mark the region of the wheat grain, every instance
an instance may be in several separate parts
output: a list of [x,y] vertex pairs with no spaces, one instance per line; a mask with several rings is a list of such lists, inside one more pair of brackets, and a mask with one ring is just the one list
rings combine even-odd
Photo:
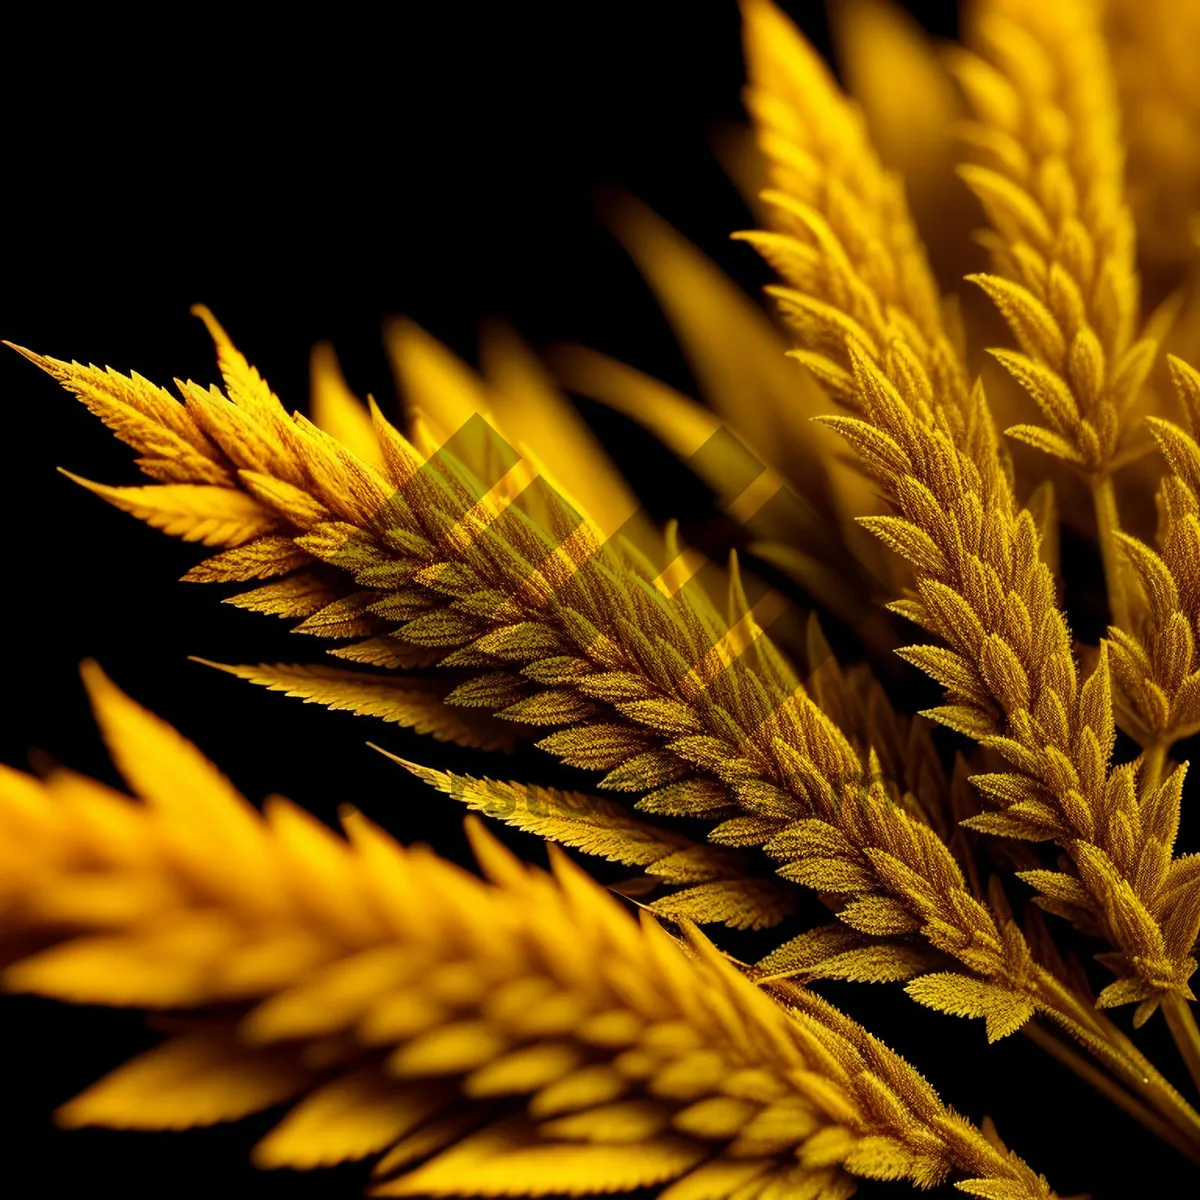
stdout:
[[959,170],[988,213],[992,273],[970,276],[996,304],[1022,349],[991,351],[1032,398],[1047,424],[1013,426],[1005,432],[1071,465],[1090,480],[1113,620],[1126,629],[1130,621],[1122,557],[1117,548],[1120,520],[1111,474],[1120,455],[1130,449],[1130,413],[1154,362],[1156,342],[1148,336],[1135,340],[1140,305],[1133,218],[1123,196],[1123,160],[1115,86],[1096,4],[1078,0],[1047,6],[1027,0],[988,0],[972,9],[975,53],[958,52],[950,60],[977,116],[963,131],[976,162]]
[[735,235],[753,244],[776,268],[789,286],[769,288],[802,348],[793,352],[834,396],[852,400],[854,387],[847,347],[860,346],[875,354],[901,334],[943,399],[948,412],[966,411],[967,391],[959,351],[945,330],[937,288],[906,206],[901,181],[883,170],[867,135],[863,118],[841,93],[827,68],[790,22],[768,0],[744,0],[744,35],[749,79],[746,100],[772,187],[763,195],[774,215],[775,228]]
[[610,1192],[679,1180],[666,1196],[803,1196],[839,1200],[854,1191],[853,1175],[934,1183],[955,1172],[964,1190],[983,1196],[1049,1198],[1046,1182],[945,1107],[917,1072],[828,1005],[797,991],[784,1008],[744,978],[693,928],[685,950],[649,918],[639,925],[564,857],[554,858],[554,879],[515,860],[476,825],[469,830],[490,884],[424,851],[406,851],[352,809],[342,813],[348,842],[278,797],[259,816],[193,746],[90,668],[85,675],[110,751],[141,803],[63,771],[43,783],[7,770],[0,776],[0,823],[6,832],[3,889],[4,986],[82,1002],[193,1010],[190,1028],[110,1074],[58,1110],[61,1124],[163,1129],[234,1119],[284,1101],[296,1103],[253,1152],[260,1167],[308,1167],[379,1154],[372,1195],[513,1195]]
[[1008,433],[1080,468],[1100,482],[1106,477],[1128,431],[1126,416],[1153,362],[1155,346],[1152,340],[1135,341],[1139,297],[1133,221],[1122,196],[1122,158],[1115,89],[1094,6],[1085,0],[1043,6],[1026,0],[989,0],[973,9],[972,38],[979,54],[960,53],[951,60],[977,117],[963,132],[978,161],[960,172],[988,212],[993,273],[971,277],[989,294],[1009,324],[1023,352],[993,351],[1035,401],[1048,425],[1013,427]]

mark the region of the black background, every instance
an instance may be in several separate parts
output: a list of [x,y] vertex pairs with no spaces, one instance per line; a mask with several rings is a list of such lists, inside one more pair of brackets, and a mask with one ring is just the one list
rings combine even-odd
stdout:
[[[708,148],[712,128],[740,116],[738,22],[733,4],[624,0],[597,5],[398,5],[385,12],[341,6],[280,18],[269,30],[191,9],[174,29],[97,24],[7,40],[0,336],[55,356],[134,369],[156,381],[216,379],[209,339],[187,307],[207,302],[289,405],[305,403],[310,345],[331,338],[353,388],[388,403],[393,395],[378,330],[386,315],[405,312],[470,359],[479,318],[504,314],[536,345],[568,338],[595,346],[693,393],[695,389],[644,284],[593,215],[594,188],[611,182],[634,190],[750,288],[764,280],[748,249],[726,240],[748,217]],[[77,662],[94,655],[130,694],[192,735],[254,800],[278,790],[326,816],[347,799],[408,840],[427,837],[452,856],[464,854],[457,809],[364,747],[368,737],[431,764],[449,762],[445,750],[373,721],[300,705],[185,661],[190,653],[225,661],[297,660],[316,653],[264,619],[217,604],[210,589],[174,582],[199,555],[134,522],[54,473],[56,465],[111,483],[137,481],[128,451],[44,375],[7,351],[0,361],[2,562],[3,762],[23,764],[31,748],[113,782],[78,683]],[[129,1199],[248,1191],[264,1199],[358,1195],[365,1169],[262,1175],[245,1165],[246,1151],[271,1120],[176,1136],[55,1131],[50,1110],[149,1039],[133,1014],[70,1010],[17,996],[0,1002],[0,1054],[9,1113],[1,1126],[13,1199],[113,1191]],[[829,993],[919,1065],[949,1101],[976,1120],[992,1114],[1009,1142],[1066,1192],[1119,1197],[1171,1179],[1176,1158],[1018,1037],[988,1048],[981,1025],[932,1015],[891,989],[845,988]],[[697,489],[633,428],[588,409],[661,515],[687,508]],[[827,44],[820,6],[792,3],[790,9],[822,47]],[[954,15],[944,7],[918,13],[937,34],[953,35]],[[494,759],[457,753],[463,770],[500,772]],[[1156,1020],[1145,1041],[1160,1062],[1172,1059]]]

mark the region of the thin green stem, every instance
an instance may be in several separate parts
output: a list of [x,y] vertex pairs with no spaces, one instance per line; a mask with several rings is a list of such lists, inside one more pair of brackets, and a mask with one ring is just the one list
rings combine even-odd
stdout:
[[1162,1006],[1170,1031],[1195,1085],[1200,1090],[1200,1030],[1189,1002],[1177,994],[1171,994],[1164,999]]
[[1092,490],[1111,619],[1113,624],[1126,631],[1130,630],[1130,616],[1128,598],[1124,585],[1121,567],[1121,555],[1116,536],[1120,531],[1120,523],[1115,491],[1111,474],[1107,474],[1101,479],[1094,481]]
[[1152,1133],[1195,1163],[1200,1163],[1200,1147],[1190,1141],[1149,1107],[1128,1092],[1097,1066],[1057,1038],[1035,1020],[1024,1025],[1022,1032],[1040,1048],[1069,1069],[1087,1084],[1095,1089]]

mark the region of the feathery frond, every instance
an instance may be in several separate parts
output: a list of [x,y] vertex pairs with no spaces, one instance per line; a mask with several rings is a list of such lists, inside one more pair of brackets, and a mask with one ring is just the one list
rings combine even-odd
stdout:
[[[757,928],[776,925],[794,908],[791,890],[770,880],[752,877],[742,855],[735,850],[699,843],[675,830],[634,815],[622,805],[604,797],[546,787],[473,778],[430,769],[389,755],[419,778],[463,803],[467,808],[562,845],[624,865],[641,867],[652,880],[664,885],[683,885],[681,890],[652,901],[647,908],[671,917],[686,917],[701,923],[722,923],[735,928]],[[669,788],[658,809],[673,816]]]
[[649,917],[639,924],[560,854],[550,877],[514,859],[476,825],[469,829],[488,883],[425,851],[404,849],[353,809],[343,811],[346,841],[282,798],[272,798],[261,817],[189,742],[131,701],[92,665],[84,673],[109,748],[138,801],[61,770],[41,782],[6,769],[0,777],[0,824],[6,851],[3,890],[4,987],[81,1002],[190,1010],[189,1027],[104,1078],[58,1110],[62,1124],[169,1130],[233,1120],[283,1102],[293,1107],[253,1150],[260,1167],[310,1167],[376,1155],[372,1196],[601,1194],[675,1182],[669,1196],[796,1195],[837,1200],[854,1192],[853,1176],[905,1178],[926,1186],[954,1173],[967,1191],[999,1187],[1014,1200],[1050,1198],[1046,1181],[949,1110],[914,1070],[831,1006],[796,990],[780,1005],[735,970],[693,926],[677,942]]
[[[939,637],[944,646],[914,646],[899,652],[947,688],[947,703],[926,715],[1000,753],[1010,770],[976,776],[975,782],[997,809],[965,822],[981,832],[1034,840],[1056,839],[1075,863],[1073,903],[1045,892],[1047,878],[1034,872],[1027,880],[1044,891],[1040,902],[1104,936],[1119,952],[1109,960],[1119,976],[1102,997],[1103,1005],[1141,1001],[1144,1020],[1167,992],[1191,997],[1188,981],[1197,967],[1190,943],[1167,937],[1166,924],[1174,908],[1171,877],[1187,888],[1187,863],[1170,857],[1171,840],[1154,814],[1168,810],[1184,778],[1181,770],[1164,783],[1139,777],[1136,767],[1109,768],[1115,734],[1107,654],[1103,652],[1091,677],[1081,686],[1066,621],[1057,606],[1053,581],[1040,553],[1034,517],[1019,506],[995,443],[979,386],[964,402],[941,387],[897,328],[882,345],[845,335],[844,351],[854,368],[843,397],[857,415],[824,419],[844,434],[885,490],[898,515],[865,519],[865,524],[914,568],[915,590],[891,608]],[[819,252],[842,270],[848,259],[838,244],[830,243]],[[813,274],[816,295],[826,296],[820,274]],[[1157,871],[1139,870],[1140,862],[1160,862]]]
[[[1158,493],[1159,523],[1158,552],[1129,535],[1122,535],[1121,545],[1140,596],[1131,628],[1110,627],[1113,665],[1120,691],[1123,723],[1146,747],[1156,773],[1160,773],[1163,758],[1174,742],[1200,731],[1200,660],[1197,656],[1197,639],[1200,635],[1200,385],[1200,373],[1178,358],[1168,359],[1185,416],[1185,428],[1161,418],[1149,418],[1152,433],[1170,469]],[[1163,838],[1170,845],[1179,819],[1177,806],[1163,815]],[[1194,942],[1198,929],[1190,929],[1189,944]]]
[[963,132],[975,162],[960,171],[988,215],[993,273],[971,277],[987,292],[1011,328],[1022,352],[992,351],[1037,404],[1046,425],[1013,427],[1008,432],[1102,480],[1122,446],[1128,413],[1153,362],[1155,342],[1135,339],[1140,310],[1133,221],[1123,197],[1122,154],[1115,87],[1095,5],[1088,0],[1068,0],[1047,6],[1032,0],[985,0],[973,8],[969,44],[978,47],[977,54],[960,53],[951,61],[976,115]]
[[[980,1020],[990,1042],[1021,1031],[1177,1149],[1200,1162],[1200,1115],[1103,1010],[1132,1004],[1135,1029],[1159,1009],[1199,1087],[1200,1035],[1191,1006],[1200,934],[1200,856],[1177,850],[1187,764],[1171,761],[1174,744],[1200,731],[1200,372],[1170,357],[1179,410],[1152,376],[1158,345],[1196,348],[1194,174],[1185,147],[1167,167],[1153,134],[1192,122],[1174,48],[1162,80],[1147,80],[1145,59],[1165,20],[1155,0],[1143,29],[1124,0],[978,0],[966,14],[967,48],[946,56],[975,119],[956,123],[956,93],[926,38],[883,0],[846,0],[833,21],[856,103],[771,0],[742,0],[752,136],[736,174],[767,181],[748,241],[779,274],[765,315],[690,244],[636,200],[614,199],[606,215],[664,308],[709,408],[600,353],[563,345],[546,354],[556,378],[641,422],[711,488],[718,529],[702,554],[653,522],[540,360],[504,325],[484,326],[478,375],[409,319],[388,321],[385,343],[405,415],[399,426],[351,392],[327,344],[311,356],[311,418],[289,411],[206,308],[223,386],[176,381],[176,395],[140,377],[23,352],[135,450],[146,485],[79,484],[155,528],[210,550],[184,580],[235,586],[224,602],[289,622],[338,663],[208,664],[269,689],[481,750],[537,746],[592,779],[562,788],[394,761],[471,812],[632,870],[614,889],[642,907],[641,927],[552,847],[553,875],[523,868],[468,819],[488,884],[345,814],[346,841],[280,799],[259,816],[193,748],[89,669],[88,680],[115,759],[141,804],[58,770],[42,783],[0,774],[0,939],[10,939],[8,985],[71,999],[192,1010],[187,1031],[66,1106],[64,1121],[184,1127],[304,1097],[255,1153],[263,1165],[307,1165],[381,1153],[374,1194],[564,1194],[665,1186],[671,1200],[848,1197],[858,1176],[940,1182],[1000,1200],[1051,1194],[996,1138],[951,1114],[911,1068],[805,988],[818,980],[896,983],[927,1008]],[[1020,350],[991,350],[1043,415],[1006,431],[1056,458],[1008,454],[967,348],[981,311],[938,292],[956,252],[922,246],[904,185],[916,185],[924,228],[961,183],[944,170],[955,131],[973,161],[959,171],[985,210],[991,271],[972,276],[1008,323]],[[1091,491],[1112,625],[1099,648],[1075,645],[1059,588],[1058,524],[1086,526],[1073,496]],[[931,636],[898,652],[944,690],[944,703],[910,717],[890,610]],[[753,967],[727,957],[697,925],[784,930]],[[1096,992],[1042,910],[1098,940],[1114,979]],[[843,661],[767,579],[797,585],[868,662]],[[809,930],[787,924],[805,887],[833,917]],[[1143,228],[1149,316],[1136,264],[1135,215]],[[913,91],[892,109],[895,62]],[[1157,486],[1158,536],[1141,516]],[[918,138],[900,136],[916,110],[928,115]],[[1118,97],[1133,141],[1127,173]],[[937,742],[934,722],[968,741]],[[1117,728],[1142,746],[1130,762]]]
[[[423,457],[375,411],[385,478],[299,417],[277,420],[270,442],[246,458],[245,440],[230,433],[246,416],[216,391],[203,393],[210,423],[234,478],[274,511],[275,529],[329,570],[339,596],[305,618],[298,630],[378,641],[382,636],[429,651],[433,660],[468,675],[442,702],[550,730],[538,744],[571,765],[602,771],[601,789],[638,794],[649,813],[707,804],[709,841],[734,848],[762,847],[784,880],[830,895],[842,921],[868,940],[874,977],[911,978],[937,959],[913,948],[913,938],[952,960],[965,989],[986,988],[1006,1017],[989,1023],[989,1036],[1009,1034],[1037,1012],[1047,1015],[1137,1086],[1168,1095],[1174,1117],[1185,1126],[1200,1123],[1179,1095],[1144,1060],[1113,1042],[1112,1031],[1033,957],[1016,923],[975,895],[954,855],[870,749],[858,750],[807,694],[760,626],[745,594],[735,588],[728,613],[719,614],[696,578],[669,594],[663,570],[623,538],[602,543],[594,529],[546,482],[534,476],[478,413],[432,458]],[[654,902],[664,916],[748,927],[775,924],[790,908],[777,883],[748,877],[697,882]],[[614,826],[609,854],[623,841],[630,862],[640,853],[639,836]],[[396,491],[371,514],[363,512],[388,478]],[[987,1017],[991,1008],[937,1005],[945,1010]],[[492,489],[463,463],[467,458],[491,473]],[[275,463],[276,477],[241,465],[246,461]],[[184,385],[185,404],[192,404],[199,389]],[[355,702],[339,681],[338,703]],[[250,676],[273,682],[265,667]]]
[[[1032,1014],[1037,988],[1032,962],[1015,925],[1007,935],[969,889],[958,864],[917,808],[908,812],[872,750],[857,750],[807,694],[761,628],[742,594],[722,616],[694,580],[669,596],[655,583],[661,571],[621,540],[604,543],[552,488],[536,482],[514,498],[488,489],[452,453],[472,425],[427,461],[376,413],[377,428],[396,492],[369,515],[361,509],[384,488],[383,478],[299,418],[275,431],[276,444],[257,454],[279,463],[295,447],[303,461],[280,467],[277,478],[245,470],[244,444],[224,431],[245,419],[239,407],[206,395],[205,404],[224,419],[209,419],[234,474],[275,509],[273,519],[295,544],[339,574],[338,597],[306,617],[300,631],[391,638],[429,649],[443,665],[470,669],[471,676],[444,697],[448,704],[548,729],[539,744],[571,765],[602,771],[601,789],[643,795],[642,808],[667,813],[700,805],[717,845],[765,848],[783,878],[840,898],[841,918],[870,936],[919,932],[937,948],[1019,996]],[[729,920],[708,882],[669,898],[673,917]],[[755,907],[738,906],[736,923],[763,925],[783,915],[776,888],[766,888]],[[501,444],[467,448],[480,462],[512,463],[514,456]],[[349,680],[337,676],[335,703],[368,707]],[[279,676],[264,667],[238,671],[275,687]],[[482,438],[499,439],[475,416]],[[305,492],[289,479],[316,480]]]
[[844,98],[830,72],[786,18],[767,0],[743,0],[744,34],[749,80],[746,102],[754,122],[758,146],[768,165],[772,190],[764,194],[776,216],[773,230],[737,235],[752,243],[785,280],[787,287],[769,287],[801,348],[793,352],[836,399],[847,399],[854,394],[850,347],[875,357],[897,336],[902,336],[949,411],[965,411],[967,388],[959,354],[944,329],[940,297],[906,207],[901,181],[884,171],[868,139],[861,114]]

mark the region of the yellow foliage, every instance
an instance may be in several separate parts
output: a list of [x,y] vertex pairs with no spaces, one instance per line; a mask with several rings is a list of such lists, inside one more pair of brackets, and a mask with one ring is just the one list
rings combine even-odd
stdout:
[[1133,222],[1122,195],[1122,148],[1115,86],[1095,3],[1073,0],[1047,6],[1031,0],[982,0],[970,10],[972,54],[959,54],[952,65],[976,115],[963,134],[974,161],[960,172],[987,212],[993,273],[973,277],[995,303],[1023,350],[996,355],[1035,401],[1047,425],[1015,427],[1008,432],[1102,480],[1127,442],[1128,413],[1154,360],[1154,341],[1135,340],[1140,311]]
[[[109,748],[138,801],[57,771],[42,783],[8,770],[0,778],[0,845],[22,844],[14,869],[0,876],[5,988],[94,1003],[186,1008],[188,1028],[116,1070],[59,1108],[61,1124],[175,1130],[231,1120],[289,1101],[293,1108],[253,1151],[258,1165],[307,1167],[380,1154],[371,1194],[527,1195],[605,1193],[679,1180],[681,1193],[724,1198],[747,1180],[813,1188],[812,1195],[848,1196],[853,1187],[846,1162],[859,1174],[929,1180],[951,1174],[1010,1183],[1031,1200],[1050,1197],[1045,1181],[942,1105],[918,1074],[827,1003],[800,993],[779,1004],[733,968],[692,925],[676,940],[650,919],[638,922],[559,853],[551,876],[518,863],[476,824],[468,827],[490,881],[485,882],[423,850],[405,850],[354,810],[343,810],[344,839],[278,797],[259,815],[190,743],[123,695],[92,665],[84,673]],[[486,1102],[497,1096],[519,1102],[507,1117]],[[87,899],[122,892],[122,906]],[[75,892],[75,911],[56,902]]]
[[[855,101],[771,0],[742,0],[750,114],[763,228],[740,234],[778,273],[764,314],[659,217],[625,197],[606,214],[670,319],[708,408],[602,353],[564,345],[547,355],[555,378],[641,422],[703,479],[749,556],[787,577],[874,653],[896,646],[895,615],[929,636],[897,653],[941,686],[945,702],[910,717],[865,663],[839,663],[816,622],[778,637],[790,605],[731,552],[724,568],[651,523],[549,371],[505,326],[484,327],[479,375],[408,319],[389,322],[385,342],[404,406],[402,427],[352,394],[328,345],[313,350],[310,418],[289,411],[205,308],[223,386],[177,382],[177,396],[137,376],[23,352],[133,448],[148,485],[121,487],[70,479],[156,528],[213,550],[184,580],[248,585],[225,602],[293,622],[343,664],[211,665],[275,691],[483,750],[536,746],[593,778],[578,791],[397,763],[472,811],[641,873],[618,888],[642,907],[641,924],[555,850],[551,875],[526,868],[469,821],[487,883],[346,813],[344,839],[283,799],[255,811],[192,746],[88,668],[87,681],[113,757],[139,802],[60,770],[41,782],[0,773],[0,939],[13,939],[6,986],[76,1001],[196,1010],[184,1031],[63,1107],[62,1121],[177,1129],[294,1103],[254,1152],[261,1166],[310,1166],[379,1154],[374,1195],[578,1194],[660,1186],[671,1200],[846,1198],[859,1177],[957,1185],[989,1200],[1050,1196],[1046,1184],[997,1142],[948,1111],[910,1067],[805,988],[820,979],[897,983],[927,1008],[980,1021],[990,1042],[1022,1030],[1176,1148],[1200,1159],[1200,1115],[1104,1011],[1131,1004],[1136,1028],[1160,1010],[1198,1084],[1200,1035],[1191,1007],[1200,921],[1200,856],[1177,852],[1187,766],[1170,761],[1174,744],[1200,730],[1200,372],[1170,357],[1179,408],[1169,420],[1148,384],[1162,338],[1196,341],[1185,286],[1151,315],[1144,311],[1136,232],[1160,292],[1194,266],[1197,165],[1178,131],[1196,124],[1186,49],[1159,0],[976,0],[947,62],[974,117],[954,124],[957,101],[925,37],[884,0],[840,0],[833,25]],[[969,276],[1006,322],[1017,347],[990,351],[1041,414],[1006,431],[1066,464],[1054,478],[1020,479],[967,346],[979,322],[942,294],[919,235],[955,193],[944,176],[952,124],[968,161],[959,173],[982,207],[990,271]],[[1071,524],[1071,473],[1091,492],[1112,624],[1098,648],[1076,645],[1059,588],[1058,497]],[[752,968],[732,961],[695,928],[769,929],[793,914],[798,887],[818,893],[832,922],[786,935]],[[1097,994],[1057,948],[1039,908],[1100,941],[1111,980]],[[1154,545],[1121,528],[1140,487],[1122,474],[1163,462]],[[967,739],[952,766],[933,722]],[[1003,875],[1033,903],[1021,917],[1009,906]],[[1142,753],[1122,752],[1118,724]],[[959,250],[934,246],[941,269]]]
[[[1140,595],[1138,619],[1125,628],[1111,627],[1113,663],[1123,702],[1119,711],[1124,725],[1146,748],[1154,774],[1161,773],[1163,759],[1173,743],[1200,730],[1200,663],[1196,645],[1200,630],[1200,456],[1200,372],[1173,356],[1168,359],[1185,416],[1184,427],[1163,419],[1150,419],[1151,431],[1170,470],[1158,493],[1159,521],[1158,552],[1133,537],[1122,536],[1121,547]],[[1162,839],[1168,844],[1173,843],[1178,815],[1173,805],[1160,816]]]
[[[1164,993],[1191,994],[1187,982],[1195,968],[1190,941],[1163,940],[1171,899],[1156,875],[1135,882],[1135,859],[1143,853],[1170,857],[1171,846],[1140,809],[1133,775],[1109,770],[1114,729],[1106,655],[1082,687],[1032,515],[1017,505],[1005,462],[998,452],[980,388],[968,395],[946,385],[946,378],[962,378],[947,356],[931,355],[929,338],[939,336],[930,311],[906,295],[908,326],[873,335],[862,314],[877,312],[866,301],[882,287],[855,265],[854,242],[868,226],[856,224],[845,234],[823,221],[813,226],[805,274],[779,266],[799,287],[782,298],[786,309],[822,313],[822,321],[793,323],[803,353],[835,366],[841,395],[857,416],[824,418],[847,438],[893,503],[897,516],[864,519],[868,528],[911,563],[917,587],[891,607],[947,643],[899,651],[946,687],[948,703],[925,714],[1001,753],[1013,771],[976,782],[1002,810],[971,818],[966,824],[981,831],[1036,840],[1053,838],[1080,861],[1088,892],[1085,917],[1119,950],[1118,972],[1139,977],[1123,994],[1155,1005]],[[775,146],[781,126],[821,143],[795,114],[834,113],[822,127],[856,137],[853,111],[839,107],[821,67],[764,5],[748,8],[752,48],[757,20],[776,33],[759,69],[772,96],[791,96],[790,106],[768,104],[758,123],[765,146]],[[1120,214],[1102,208],[1112,195],[1112,154],[1104,125],[1072,152],[1087,169],[1102,220],[1120,226]],[[1063,338],[1041,315],[1040,300],[1002,278],[990,286],[1032,337]],[[972,58],[959,74],[986,80],[979,86],[998,121],[1017,121],[996,97],[1018,92]],[[865,159],[857,189],[865,197],[886,197],[886,178]],[[998,17],[984,24],[1001,46],[1026,35]],[[1072,397],[1030,358],[1029,374],[1067,404]],[[1080,121],[1102,102],[1081,84],[1084,94],[1071,96]],[[1125,319],[1110,324],[1123,349],[1131,337]],[[1098,52],[1085,39],[1068,47],[1072,56]],[[1061,30],[1048,42],[1043,57],[1067,45]],[[829,357],[830,337],[841,346],[845,367]],[[1041,61],[1030,53],[1016,59],[1028,73]],[[1153,795],[1158,781],[1142,778],[1144,796]],[[1042,95],[1023,75],[1024,95]],[[997,186],[1005,197],[1013,190],[1004,180]]]
[[[222,441],[238,475],[275,512],[295,547],[317,560],[336,597],[298,610],[286,576],[239,601],[305,617],[300,629],[317,635],[391,640],[430,652],[431,660],[467,676],[451,691],[418,698],[419,687],[348,673],[243,667],[238,673],[311,699],[405,721],[472,745],[479,735],[458,729],[445,704],[551,730],[538,744],[573,765],[604,772],[600,788],[643,795],[647,812],[703,812],[711,841],[735,847],[763,847],[784,880],[837,897],[841,919],[871,942],[824,973],[864,979],[907,977],[937,961],[895,942],[912,935],[959,964],[973,984],[1022,997],[1013,1014],[1042,1012],[1131,1079],[1145,1080],[1147,1067],[1081,999],[1035,961],[1016,923],[977,896],[957,859],[906,786],[922,787],[893,749],[893,778],[873,747],[878,717],[859,725],[842,705],[849,738],[803,688],[736,588],[726,614],[716,611],[702,585],[689,581],[669,596],[653,582],[660,568],[624,539],[606,542],[551,486],[488,489],[454,449],[503,484],[506,450],[478,411],[444,448],[427,460],[376,412],[381,461],[396,490],[370,517],[361,508],[384,484],[376,472],[300,419],[276,422],[274,439]],[[1170,894],[1147,877],[1126,884],[1129,858],[1110,853],[1112,834],[1088,827],[1097,849],[1073,841],[1088,902],[1082,914],[1128,953],[1113,962],[1122,980],[1112,997],[1156,1003],[1164,991],[1185,989],[1193,961],[1160,931]],[[1008,743],[986,720],[996,691],[1015,710],[1027,670],[999,634],[976,637],[979,620],[964,597],[933,578],[919,594],[964,652],[984,651],[979,668],[960,662],[983,708],[952,704],[930,714],[1002,748]],[[663,856],[686,886],[653,902],[662,915],[752,928],[776,924],[789,908],[780,884],[751,876],[687,879],[686,856]],[[909,463],[927,432],[892,400],[884,373],[860,355],[855,364],[869,417],[902,423],[877,436],[865,420],[837,419],[839,429],[871,448],[872,463]],[[1060,817],[1017,774],[983,786],[1010,803],[1005,813],[976,815],[969,824],[989,832],[1045,837],[1087,821],[1071,792],[1059,792]],[[1043,612],[1052,597],[1027,513],[991,554],[1027,556],[1031,612]],[[983,510],[1013,511],[1007,480],[993,459],[984,500],[970,501],[961,518],[981,537]],[[949,548],[928,484],[898,484],[920,525]],[[975,401],[965,431],[971,462],[986,466],[990,440]],[[220,434],[240,420],[238,406],[205,392],[209,426]],[[892,348],[883,361],[909,387],[919,388],[919,366]],[[947,551],[926,551],[915,564],[921,573],[949,571]],[[925,545],[897,525],[877,518],[895,546]],[[1093,680],[1078,701],[1089,720],[1102,720]],[[610,854],[621,841],[606,842],[591,831],[582,842]],[[450,365],[429,347],[421,352],[449,379]],[[554,833],[579,845],[578,823]],[[944,824],[936,783],[932,810]],[[1017,1028],[1016,1014],[991,1030]],[[274,469],[250,474],[243,461]],[[1047,770],[1063,770],[1049,749]]]

